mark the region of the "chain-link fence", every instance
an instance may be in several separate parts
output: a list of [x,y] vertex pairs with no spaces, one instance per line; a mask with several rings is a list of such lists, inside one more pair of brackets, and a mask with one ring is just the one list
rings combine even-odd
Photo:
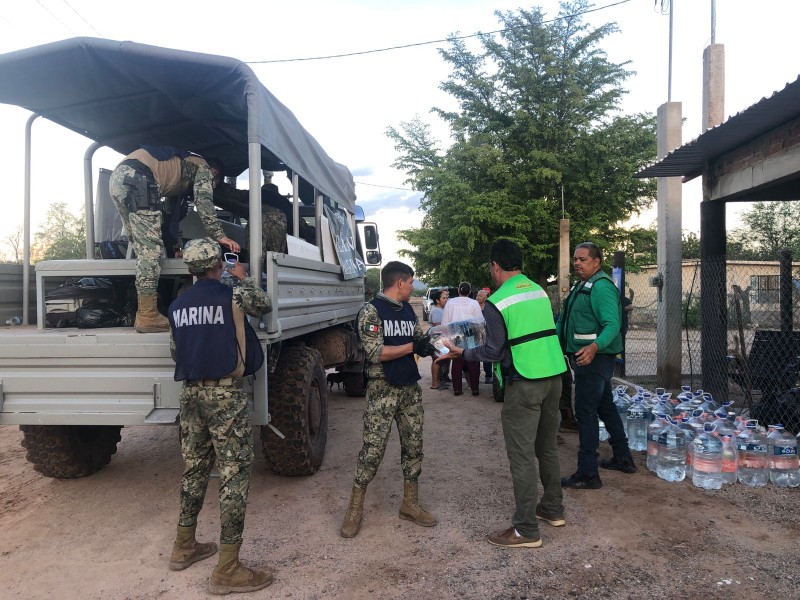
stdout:
[[[800,432],[800,389],[796,388],[800,366],[800,267],[785,261],[730,261],[718,264],[689,261],[683,263],[682,271],[681,383],[695,390],[712,381],[719,400],[732,400],[737,413],[756,418],[764,425],[781,423],[794,433]],[[656,326],[658,303],[658,289],[650,285],[657,268],[648,267],[639,272],[626,275],[626,296],[632,300],[625,340],[625,352],[617,370],[626,380],[649,389],[657,387]],[[701,281],[709,288],[705,300],[702,293]],[[704,348],[701,330],[706,336]],[[702,371],[703,365],[707,370],[705,379]]]

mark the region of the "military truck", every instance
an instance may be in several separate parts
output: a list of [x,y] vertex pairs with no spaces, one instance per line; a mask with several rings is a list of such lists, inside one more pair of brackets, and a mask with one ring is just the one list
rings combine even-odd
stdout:
[[[7,292],[15,287],[10,275],[0,273],[0,286],[5,292],[3,310],[22,316],[20,324],[0,329],[0,424],[19,424],[27,457],[37,471],[55,478],[85,477],[108,464],[121,439],[121,427],[146,424],[175,424],[178,420],[180,383],[174,381],[168,333],[137,334],[128,322],[114,327],[78,326],[66,316],[83,308],[85,298],[62,291],[90,281],[129,289],[134,282],[135,260],[121,238],[121,224],[108,195],[107,178],[115,163],[100,169],[95,194],[93,156],[100,147],[109,147],[124,156],[142,145],[169,145],[222,159],[229,177],[249,172],[248,212],[242,220],[222,224],[227,235],[249,249],[249,271],[271,296],[273,311],[254,324],[267,357],[264,367],[245,383],[255,426],[260,426],[263,451],[269,466],[280,475],[312,475],[323,461],[327,437],[328,393],[325,369],[339,369],[349,395],[364,395],[363,356],[357,341],[355,318],[364,301],[365,264],[381,264],[377,230],[355,204],[354,182],[348,169],[332,160],[292,113],[265,88],[246,63],[230,58],[102,39],[76,38],[0,55],[0,102],[31,110],[26,129],[24,260],[11,304]],[[56,199],[73,192],[48,179],[48,166],[30,164],[35,119],[46,118],[86,137],[83,193],[86,211],[86,257],[81,260],[41,260],[30,270],[30,192],[32,175],[50,188]],[[288,253],[261,253],[261,178],[263,172],[286,173],[291,181],[293,229],[287,233]],[[159,306],[166,307],[189,276],[181,258],[166,258],[162,265]],[[191,211],[180,224],[181,239],[203,235]],[[298,237],[301,218],[314,229],[314,244]],[[67,161],[55,147],[50,160]],[[247,240],[242,223],[246,220],[250,226]]]

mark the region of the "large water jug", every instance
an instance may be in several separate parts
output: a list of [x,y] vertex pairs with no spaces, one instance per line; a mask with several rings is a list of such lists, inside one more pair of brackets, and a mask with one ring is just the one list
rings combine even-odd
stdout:
[[628,436],[627,427],[627,413],[628,409],[632,403],[632,399],[627,393],[627,386],[619,386],[615,391],[613,401],[625,430],[625,435]]
[[686,470],[686,432],[677,426],[674,420],[669,419],[669,424],[660,432],[658,441],[657,472],[658,477],[667,481],[681,481],[685,478]]
[[736,483],[738,475],[738,455],[735,436],[727,435],[721,436],[722,448],[722,476],[723,484],[731,484]]
[[738,482],[754,487],[760,487],[766,485],[769,479],[767,444],[766,436],[758,430],[758,422],[754,420],[748,420],[746,426],[746,430],[740,433],[737,439],[738,463]]
[[723,484],[722,469],[722,442],[713,432],[713,427],[712,423],[706,423],[703,432],[692,441],[693,451],[692,482],[696,487],[713,490],[721,488]]
[[767,436],[768,450],[769,472],[770,482],[779,487],[798,487],[800,483],[800,465],[798,461],[797,444],[795,437],[785,431],[782,424],[772,426],[773,431]]
[[738,433],[734,420],[735,416],[734,413],[724,414],[724,410],[720,409],[715,412],[716,419],[712,423],[714,432],[720,437],[724,436],[728,436],[735,440]]
[[647,450],[647,427],[650,422],[647,409],[646,409],[642,400],[637,397],[628,409],[627,414],[627,425],[628,445],[631,450],[640,451]]
[[717,402],[715,402],[711,394],[707,392],[703,394],[703,401],[699,407],[707,415],[714,415],[712,414],[721,407]]
[[692,474],[693,454],[693,447],[692,442],[697,434],[695,428],[689,423],[690,417],[684,416],[678,421],[676,421],[677,426],[685,432],[686,438],[686,476],[690,478]]
[[668,424],[666,414],[660,413],[653,422],[648,425],[647,430],[647,454],[646,465],[649,470],[655,473],[657,469],[658,443],[659,436],[661,432]]

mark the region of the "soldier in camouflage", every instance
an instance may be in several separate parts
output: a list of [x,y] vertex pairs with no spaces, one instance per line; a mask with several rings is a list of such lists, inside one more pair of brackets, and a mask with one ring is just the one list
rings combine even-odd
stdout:
[[117,166],[110,177],[109,190],[137,257],[136,284],[138,303],[135,325],[136,331],[143,333],[165,331],[169,328],[167,320],[157,309],[157,289],[162,259],[166,257],[164,238],[178,240],[177,223],[182,215],[182,200],[191,194],[198,213],[208,235],[234,252],[239,252],[240,248],[236,242],[226,237],[215,215],[211,171],[203,158],[175,148],[146,146],[131,153]]
[[433,356],[437,351],[422,331],[413,309],[408,302],[413,288],[413,270],[402,262],[392,261],[382,269],[381,274],[384,289],[360,311],[357,323],[358,331],[367,359],[367,404],[363,419],[363,444],[358,456],[355,478],[351,497],[340,532],[342,537],[349,538],[356,536],[360,528],[366,488],[374,476],[383,457],[393,421],[397,423],[401,446],[401,462],[404,478],[404,495],[399,514],[401,518],[429,528],[437,524],[435,517],[420,507],[418,499],[418,479],[420,475],[423,456],[422,434],[424,413],[418,381],[420,377],[414,355]]
[[[242,540],[253,452],[253,439],[248,405],[241,378],[258,369],[263,361],[263,353],[254,332],[248,337],[246,315],[259,316],[272,310],[268,294],[257,287],[238,261],[229,271],[239,282],[233,289],[220,283],[223,266],[220,255],[220,246],[212,239],[191,240],[184,249],[183,258],[197,282],[170,305],[170,348],[176,363],[175,379],[183,381],[180,403],[181,446],[185,464],[180,493],[180,516],[169,567],[173,570],[181,570],[216,553],[216,543],[197,543],[195,532],[212,468],[216,460],[220,476],[220,557],[210,579],[209,590],[216,594],[253,591],[266,587],[272,580],[270,569],[254,570],[240,565],[238,557]],[[254,355],[262,361],[253,363]]]

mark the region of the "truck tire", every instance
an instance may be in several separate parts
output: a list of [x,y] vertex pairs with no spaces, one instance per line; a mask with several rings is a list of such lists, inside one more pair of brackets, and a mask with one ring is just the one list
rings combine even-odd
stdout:
[[494,376],[492,383],[492,395],[493,399],[497,402],[504,402],[504,388],[501,387],[498,381],[498,376]]
[[343,374],[343,383],[347,397],[364,397],[366,393],[366,378],[363,372],[347,372]]
[[269,407],[273,424],[286,438],[281,440],[268,426],[261,426],[262,448],[271,470],[280,475],[289,476],[311,475],[319,469],[323,461],[327,438],[328,404],[328,391],[322,358],[318,350],[302,345],[294,345],[284,349],[281,353],[268,389]]
[[46,476],[61,479],[68,479],[82,477],[92,474],[106,466],[115,452],[121,437],[120,432],[123,426],[49,426],[21,425],[20,429],[24,435],[21,445],[27,450],[26,459],[33,464],[35,470]]

